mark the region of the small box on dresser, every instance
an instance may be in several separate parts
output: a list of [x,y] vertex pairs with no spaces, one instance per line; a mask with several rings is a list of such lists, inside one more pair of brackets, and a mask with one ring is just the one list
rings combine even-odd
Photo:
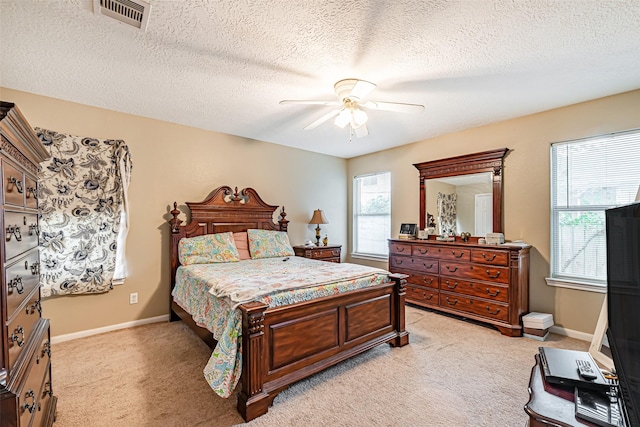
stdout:
[[448,242],[433,240],[408,240],[390,239],[389,244],[389,272],[407,274],[406,302],[424,307],[457,315],[493,325],[504,334],[510,336],[523,336],[521,317],[528,312],[529,246],[487,245],[480,245],[476,243]]
[[2,236],[0,264],[4,278],[0,295],[0,311],[2,319],[0,350],[0,426],[32,427],[50,426],[54,422],[57,399],[53,394],[50,359],[51,355],[49,320],[41,317],[38,241],[39,229],[38,223],[37,182],[38,164],[50,156],[20,111],[14,104],[0,101],[0,152],[1,204],[3,225],[0,232]]

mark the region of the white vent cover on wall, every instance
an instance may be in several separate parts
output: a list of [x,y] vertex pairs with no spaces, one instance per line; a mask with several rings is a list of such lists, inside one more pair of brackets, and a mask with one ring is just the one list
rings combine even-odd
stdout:
[[101,14],[112,18],[145,31],[148,23],[151,5],[143,0],[93,0],[93,9],[95,14]]

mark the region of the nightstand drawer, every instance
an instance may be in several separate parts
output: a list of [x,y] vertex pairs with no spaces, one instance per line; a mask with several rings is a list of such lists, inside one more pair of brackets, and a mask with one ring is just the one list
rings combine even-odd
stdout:
[[328,246],[321,246],[317,247],[295,246],[293,247],[295,255],[321,261],[335,262],[339,263],[341,254],[341,245],[330,245]]

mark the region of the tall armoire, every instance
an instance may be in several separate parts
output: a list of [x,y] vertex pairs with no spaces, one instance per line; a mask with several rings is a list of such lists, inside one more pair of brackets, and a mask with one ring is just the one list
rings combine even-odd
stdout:
[[15,104],[0,101],[0,178],[2,182],[0,190],[0,222],[0,266],[1,270],[0,311],[2,325],[0,336],[0,427],[33,427],[50,426],[54,423],[57,398],[53,394],[51,375],[51,354],[49,320],[42,317],[41,312],[39,274],[40,276],[37,174],[40,163],[50,156],[25,118]]

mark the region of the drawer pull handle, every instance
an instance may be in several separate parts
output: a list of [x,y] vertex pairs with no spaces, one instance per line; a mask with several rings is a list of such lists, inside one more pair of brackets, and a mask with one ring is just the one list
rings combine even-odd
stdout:
[[449,285],[449,281],[446,281],[446,284],[447,288],[451,289],[455,289],[458,285],[458,282],[454,282],[453,286],[451,285]]
[[52,385],[50,381],[47,381],[44,386],[43,394],[43,398],[47,396],[53,396]]
[[[29,389],[25,394],[25,401],[22,405],[22,410],[27,410],[31,413],[35,412],[36,405],[35,398],[35,394],[33,390]],[[30,405],[26,400],[30,398],[32,399],[32,403]]]
[[38,301],[34,302],[31,306],[27,306],[26,310],[26,314],[29,315],[35,313],[37,310],[41,315],[42,309],[39,299]]
[[402,259],[396,259],[396,263],[400,265],[404,262],[403,261]]
[[13,234],[15,237],[17,241],[21,241],[22,239],[20,228],[19,226],[13,226],[11,225],[6,228],[6,233],[7,235],[5,240],[10,241]]
[[41,353],[43,358],[46,354],[49,358],[51,355],[51,349],[49,340],[47,340],[43,345],[42,351]]
[[433,298],[434,294],[429,294],[428,298],[426,292],[423,292],[423,299],[427,300],[431,300]]
[[8,180],[10,184],[14,184],[16,186],[18,193],[23,193],[24,191],[23,184],[21,180],[17,180],[15,177],[11,176],[8,179]]
[[29,234],[30,236],[34,234],[34,230],[36,235],[39,235],[40,230],[38,224],[33,224],[29,225]]
[[431,278],[427,281],[426,277],[423,277],[422,280],[424,284],[431,284],[433,282],[433,278]]
[[482,253],[481,256],[487,261],[492,261],[496,258],[496,254],[492,254],[491,258],[484,253]]
[[419,253],[423,255],[427,254],[429,251],[429,249],[425,248],[418,248]]
[[455,251],[453,249],[452,252],[453,256],[457,258],[461,258],[464,254],[464,251],[462,251],[457,255]]
[[30,197],[29,194],[32,194],[34,199],[38,200],[37,191],[35,187],[27,187],[26,197],[28,198]]
[[40,267],[40,262],[36,262],[31,265],[31,271],[32,275],[36,275],[39,274],[40,270],[39,265]]
[[396,247],[396,251],[402,253],[400,252],[404,252],[405,250],[405,248],[403,247]]
[[433,268],[434,264],[430,264],[428,265],[425,263],[423,263],[423,266],[427,269],[429,270]]
[[[15,331],[16,332],[12,333],[10,341],[16,342],[18,346],[18,347],[22,347],[25,343],[25,339],[24,329],[22,326],[18,326]],[[20,338],[18,335],[19,333],[21,336]]]
[[486,288],[486,291],[489,296],[494,297],[498,296],[500,292],[500,290],[496,290],[493,294],[489,288]]
[[487,273],[488,277],[494,279],[499,277],[501,273],[501,271],[497,271],[495,275],[492,276],[490,272],[490,270],[486,270],[486,275]]
[[497,308],[495,312],[492,312],[490,308],[491,307],[487,305],[486,308],[487,312],[492,315],[496,315],[500,313],[501,309],[499,308]]
[[8,285],[9,290],[13,289],[14,288],[17,290],[18,294],[22,294],[24,291],[24,289],[21,276],[17,276],[17,277],[11,280],[10,281]]
[[449,305],[456,305],[458,302],[458,300],[456,299],[452,302],[449,298],[447,295],[446,300]]
[[453,267],[453,268],[449,266],[445,266],[448,271],[451,272],[456,272],[458,268],[457,266]]

